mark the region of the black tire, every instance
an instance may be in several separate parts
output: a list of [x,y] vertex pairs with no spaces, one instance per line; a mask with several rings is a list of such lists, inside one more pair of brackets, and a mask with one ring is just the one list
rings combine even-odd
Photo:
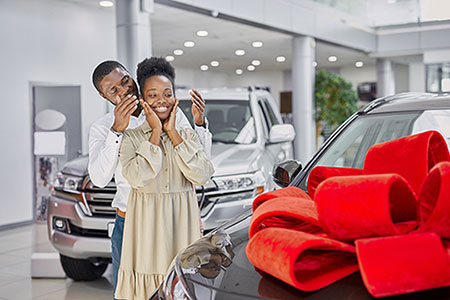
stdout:
[[60,254],[60,260],[62,267],[64,271],[67,276],[75,281],[92,281],[97,279],[101,277],[107,268],[108,264],[104,262],[97,263],[93,263],[86,259],[77,259],[65,256]]

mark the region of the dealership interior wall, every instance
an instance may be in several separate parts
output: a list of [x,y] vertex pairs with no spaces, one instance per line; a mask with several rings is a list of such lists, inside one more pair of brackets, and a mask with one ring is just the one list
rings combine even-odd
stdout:
[[[2,146],[0,158],[0,185],[2,189],[0,217],[0,228],[28,222],[33,218],[32,200],[33,194],[32,135],[33,122],[32,117],[31,87],[34,85],[81,86],[82,142],[82,153],[87,154],[87,137],[89,125],[112,108],[98,96],[91,83],[91,72],[99,62],[108,59],[117,59],[115,19],[114,8],[104,8],[86,3],[90,1],[28,0],[0,0],[0,63],[2,67],[0,86],[2,92],[0,125],[2,129],[0,135]],[[395,33],[381,35],[375,42],[374,51],[368,51],[365,55],[371,54],[374,62],[379,57],[395,56],[394,65],[395,92],[416,91],[425,92],[425,63],[450,61],[450,30],[446,23],[440,28],[432,28],[428,32],[439,31],[435,43],[426,47],[416,41],[419,31],[407,32],[408,36],[413,46],[405,42],[402,47],[390,48],[382,46],[395,39]],[[293,85],[290,71],[282,70],[267,70],[259,72],[246,73],[242,76],[237,76],[232,72],[209,71],[205,73],[198,68],[177,67],[177,84],[181,86],[205,88],[227,86],[245,86],[256,83],[270,87],[275,99],[279,101],[280,92],[289,91]],[[153,14],[157,15],[159,7],[174,2],[210,10],[215,7],[221,12],[228,3],[235,12],[240,2],[246,3],[244,8],[248,11],[252,6],[259,7],[261,2],[291,6],[293,1],[270,0],[234,1],[168,1],[156,1]],[[359,69],[351,65],[337,68],[323,66],[322,68],[341,74],[355,86],[361,82],[373,82],[377,80],[376,62]],[[421,56],[420,60],[408,60],[412,57]],[[255,18],[250,25],[260,23]],[[320,41],[326,41],[326,36],[322,36]],[[235,20],[239,17],[230,12]],[[439,37],[445,37],[439,44]],[[292,47],[288,44],[279,47]],[[339,44],[335,41],[330,42],[334,45]],[[278,27],[272,24],[272,28]]]

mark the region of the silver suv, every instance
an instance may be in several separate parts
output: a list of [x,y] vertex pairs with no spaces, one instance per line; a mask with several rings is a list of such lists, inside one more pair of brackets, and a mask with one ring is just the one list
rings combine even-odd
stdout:
[[[199,90],[203,97],[207,102],[206,115],[209,121],[209,128],[212,134],[212,161],[216,171],[212,178],[203,186],[196,188],[204,230],[209,231],[250,207],[254,198],[257,194],[276,188],[272,178],[272,167],[276,163],[293,157],[292,142],[296,134],[291,124],[283,124],[275,102],[267,89],[251,87],[236,89],[221,89]],[[110,238],[116,210],[110,207],[116,188],[113,180],[104,188],[98,188],[90,181],[87,170],[87,157],[82,157],[66,164],[57,178],[49,205],[48,229],[50,240],[61,255],[61,262],[67,276],[75,280],[94,280],[102,275],[111,257]],[[192,123],[191,108],[188,91],[181,89],[176,91],[180,102],[179,106]]]

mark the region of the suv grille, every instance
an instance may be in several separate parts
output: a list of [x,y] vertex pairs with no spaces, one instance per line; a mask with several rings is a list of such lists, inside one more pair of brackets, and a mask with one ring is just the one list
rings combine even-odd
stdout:
[[[116,209],[111,206],[116,191],[116,187],[114,179],[108,183],[108,185],[102,188],[95,186],[90,180],[88,175],[83,183],[82,188],[86,202],[93,216],[98,217],[114,217],[116,213]],[[213,205],[218,200],[217,196],[210,195],[211,192],[217,191],[217,188],[208,188],[204,189],[197,185],[196,190],[198,201],[202,216],[206,215]],[[203,193],[205,198],[202,200]]]
[[116,186],[114,180],[108,183],[106,187],[102,188],[96,187],[90,180],[88,175],[84,181],[83,188],[83,192],[88,206],[93,216],[98,217],[115,217],[116,209],[111,206],[114,196],[116,192]]

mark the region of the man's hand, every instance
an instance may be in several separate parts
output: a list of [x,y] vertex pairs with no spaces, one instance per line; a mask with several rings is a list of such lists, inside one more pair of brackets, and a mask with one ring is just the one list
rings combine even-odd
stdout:
[[204,120],[203,116],[206,105],[205,101],[204,101],[199,92],[193,89],[190,92],[191,100],[193,104],[192,105],[192,114],[196,125],[200,126],[204,124]]
[[121,99],[117,95],[117,103],[114,109],[114,118],[115,116],[114,122],[112,126],[112,129],[117,132],[121,132],[125,131],[129,124],[130,117],[137,107],[138,101],[135,95],[130,94]]
[[140,102],[142,107],[143,107],[146,119],[146,120],[151,128],[153,129],[151,130],[160,130],[162,129],[162,125],[160,120],[156,113],[153,110],[148,103],[141,99]]
[[175,125],[176,123],[176,115],[178,104],[179,103],[178,98],[175,97],[175,103],[170,114],[168,119],[166,119],[163,125],[163,130],[167,133],[176,129]]

